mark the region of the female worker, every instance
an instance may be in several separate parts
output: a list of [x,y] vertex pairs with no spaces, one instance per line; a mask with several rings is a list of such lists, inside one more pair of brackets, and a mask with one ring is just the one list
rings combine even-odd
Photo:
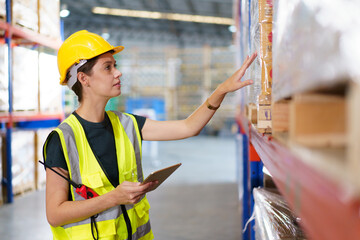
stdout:
[[122,46],[114,47],[98,35],[83,30],[73,34],[64,41],[58,52],[58,66],[60,74],[60,84],[66,85],[73,90],[78,97],[80,106],[50,134],[44,145],[44,159],[47,165],[78,184],[82,184],[94,190],[98,196],[88,200],[76,193],[76,189],[50,169],[46,168],[46,213],[55,239],[153,239],[149,218],[149,204],[145,195],[157,182],[152,182],[141,185],[143,179],[141,163],[141,140],[173,140],[182,139],[197,135],[212,117],[227,93],[237,90],[252,83],[252,80],[240,81],[246,70],[256,57],[256,53],[246,59],[242,67],[224,82],[220,84],[207,100],[192,114],[186,120],[170,121],[157,121],[134,115],[104,110],[108,100],[121,94],[121,79],[122,74],[117,68],[113,55],[123,50]]

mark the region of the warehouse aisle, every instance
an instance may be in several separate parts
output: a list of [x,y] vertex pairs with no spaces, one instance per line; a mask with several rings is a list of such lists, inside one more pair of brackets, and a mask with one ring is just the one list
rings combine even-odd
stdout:
[[[143,161],[144,175],[148,175],[151,171],[180,162],[183,164],[164,184],[155,191],[148,194],[148,198],[152,207],[150,213],[155,239],[160,240],[188,240],[222,239],[237,240],[241,239],[241,217],[237,200],[237,186],[235,180],[235,153],[235,138],[223,138],[199,136],[194,138],[178,141],[158,142],[158,155],[154,151],[151,155],[147,150],[149,143],[144,142],[144,154]],[[1,239],[12,240],[35,240],[52,239],[45,216],[45,210],[44,191],[37,191],[15,199],[15,203],[0,207],[0,233]]]

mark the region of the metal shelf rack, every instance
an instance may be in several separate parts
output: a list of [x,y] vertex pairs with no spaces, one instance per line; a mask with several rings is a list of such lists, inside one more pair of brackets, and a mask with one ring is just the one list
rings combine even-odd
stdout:
[[[346,188],[340,183],[326,176],[304,162],[301,155],[293,152],[280,141],[271,136],[258,133],[255,127],[249,123],[245,117],[239,116],[237,120],[243,136],[244,152],[242,157],[244,161],[244,200],[244,210],[243,220],[245,224],[248,221],[252,212],[253,203],[252,198],[252,189],[261,185],[261,174],[258,166],[253,165],[254,158],[249,156],[251,149],[255,150],[264,165],[271,175],[277,187],[288,203],[291,208],[302,220],[302,226],[310,239],[319,240],[325,239],[329,240],[342,239],[360,239],[360,198],[346,194]],[[256,239],[252,228],[244,232],[243,239]],[[253,179],[259,180],[255,183]]]
[[21,129],[35,129],[53,127],[57,126],[64,118],[64,113],[46,114],[38,112],[14,112],[12,106],[12,63],[12,51],[9,50],[14,46],[25,44],[37,45],[47,47],[53,49],[59,49],[61,43],[61,39],[56,39],[42,35],[29,29],[28,29],[13,25],[11,21],[11,0],[6,0],[6,21],[0,19],[0,29],[4,30],[5,34],[3,38],[8,47],[8,81],[9,85],[8,89],[9,101],[9,111],[5,113],[0,113],[0,130],[6,132],[6,154],[5,158],[6,162],[6,170],[5,168],[6,175],[0,182],[5,186],[6,192],[6,197],[5,202],[9,203],[13,203],[12,176],[12,148],[11,150],[12,132],[14,127]]

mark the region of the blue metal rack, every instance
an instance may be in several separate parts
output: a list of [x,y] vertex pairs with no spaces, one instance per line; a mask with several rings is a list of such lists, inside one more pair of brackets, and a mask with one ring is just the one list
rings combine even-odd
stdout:
[[[239,156],[238,162],[242,162],[242,176],[237,176],[242,178],[242,190],[243,194],[242,199],[242,208],[243,214],[242,218],[243,240],[255,240],[254,222],[250,220],[252,215],[254,211],[254,200],[252,192],[253,188],[262,187],[263,185],[263,164],[261,160],[253,146],[249,140],[250,136],[248,126],[244,126],[241,121],[238,121],[241,137],[241,145],[242,149],[242,153],[237,155]],[[251,221],[250,224],[247,223]]]
[[[6,128],[6,143],[7,141],[6,148],[6,178],[3,182],[6,184],[7,202],[13,202],[12,179],[12,151],[11,147],[12,137],[12,116],[11,118],[12,110],[12,64],[12,60],[11,41],[11,35],[6,32],[5,41],[8,46],[8,86],[9,108],[9,112],[10,118],[9,123]],[[11,0],[6,0],[6,23],[11,24]]]

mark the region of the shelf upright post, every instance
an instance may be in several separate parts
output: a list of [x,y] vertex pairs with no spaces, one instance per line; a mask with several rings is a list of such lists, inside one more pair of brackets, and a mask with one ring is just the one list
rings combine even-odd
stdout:
[[242,136],[242,160],[243,168],[242,166],[243,172],[242,180],[243,188],[242,210],[243,212],[242,224],[243,234],[243,240],[250,240],[250,227],[248,224],[246,228],[245,227],[250,218],[251,214],[251,196],[250,175],[249,154],[249,142],[248,137],[247,135],[243,133]]
[[[263,185],[263,164],[260,158],[251,142],[249,142],[249,151],[250,171],[250,185],[251,191],[250,195],[251,199],[251,213],[254,213],[254,204],[253,189],[258,187],[262,187]],[[251,234],[251,240],[255,240],[255,221],[252,221],[250,225],[251,227],[251,231],[250,236]]]
[[[9,115],[9,119],[8,123],[6,127],[6,179],[5,179],[7,203],[13,203],[12,178],[12,151],[11,147],[12,139],[12,129],[13,125],[12,112],[13,111],[12,106],[12,58],[11,39],[12,37],[11,28],[8,28],[5,33],[5,41],[8,47],[8,91]],[[6,0],[6,22],[11,26],[11,0]]]

